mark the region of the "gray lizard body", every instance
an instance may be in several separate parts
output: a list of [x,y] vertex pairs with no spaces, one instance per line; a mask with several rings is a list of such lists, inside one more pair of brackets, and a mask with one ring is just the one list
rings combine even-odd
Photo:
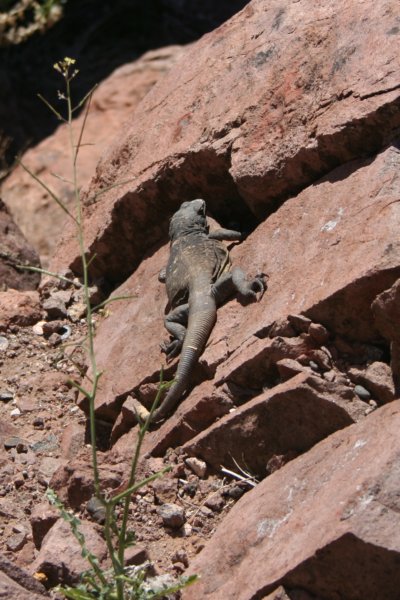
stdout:
[[153,421],[159,421],[174,409],[188,387],[193,369],[203,351],[216,319],[217,307],[236,291],[248,298],[256,300],[258,291],[262,296],[265,289],[264,275],[260,275],[248,282],[242,270],[237,267],[231,270],[228,250],[220,240],[241,240],[240,232],[224,229],[210,233],[206,217],[206,206],[204,200],[198,199],[188,202],[184,202],[171,219],[169,232],[171,243],[170,257],[166,268],[159,277],[161,281],[165,281],[171,311],[165,316],[165,327],[173,338],[160,346],[169,360],[181,351],[181,354],[174,381],[161,404],[153,414]]

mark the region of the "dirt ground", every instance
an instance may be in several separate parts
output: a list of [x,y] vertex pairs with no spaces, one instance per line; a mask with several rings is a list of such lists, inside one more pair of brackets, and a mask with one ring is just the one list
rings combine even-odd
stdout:
[[[68,323],[69,339],[60,344],[59,334],[42,335],[40,326],[12,327],[10,331],[0,332],[0,438],[0,552],[18,565],[32,572],[34,562],[40,551],[32,527],[38,527],[37,509],[46,506],[45,492],[50,485],[82,520],[91,520],[99,533],[103,529],[87,511],[87,501],[92,496],[91,449],[87,433],[87,418],[76,404],[77,392],[70,382],[71,377],[79,380],[79,370],[84,362],[81,350],[73,352],[75,367],[67,355],[72,353],[74,343],[85,338],[85,322]],[[247,488],[231,479],[227,480],[216,474],[196,475],[177,452],[171,451],[163,458],[150,458],[142,468],[142,472],[148,475],[168,464],[172,465],[172,471],[137,493],[131,501],[129,528],[134,530],[137,544],[129,553],[132,563],[145,559],[150,560],[156,573],[181,574],[190,563],[192,557],[200,551],[226,512]],[[129,469],[126,457],[122,459],[111,450],[99,452],[100,471],[105,473],[105,488],[123,489]],[[159,507],[171,503],[184,510],[183,525],[176,527],[165,526]],[[68,557],[57,557],[58,562],[62,559],[68,562]],[[60,322],[58,331],[66,331]],[[46,537],[41,548],[46,545]]]

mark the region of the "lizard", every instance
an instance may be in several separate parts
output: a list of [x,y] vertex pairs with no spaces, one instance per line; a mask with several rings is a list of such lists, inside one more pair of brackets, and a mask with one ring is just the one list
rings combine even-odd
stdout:
[[228,229],[219,229],[210,233],[206,215],[206,202],[202,199],[196,199],[182,203],[178,211],[172,216],[169,229],[170,245],[170,255],[166,268],[160,272],[159,280],[165,283],[171,311],[165,316],[164,323],[172,338],[161,344],[161,349],[166,355],[168,362],[181,352],[174,381],[160,405],[153,414],[152,421],[157,422],[165,418],[175,407],[187,389],[193,369],[203,351],[216,320],[217,308],[236,292],[250,300],[260,300],[266,288],[265,274],[259,274],[249,282],[240,267],[231,268],[231,264],[228,250],[221,240],[240,241],[243,237],[240,232]]

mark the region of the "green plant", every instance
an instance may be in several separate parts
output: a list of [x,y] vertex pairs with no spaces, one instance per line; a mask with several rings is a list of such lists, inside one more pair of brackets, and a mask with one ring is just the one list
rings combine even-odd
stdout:
[[[72,381],[72,383],[88,401],[94,487],[95,496],[104,508],[105,516],[103,531],[112,568],[108,570],[102,569],[96,556],[87,549],[85,539],[79,528],[79,519],[66,509],[53,490],[48,490],[47,495],[50,502],[60,510],[62,518],[69,523],[71,530],[81,547],[82,555],[89,563],[89,570],[83,574],[81,583],[74,587],[59,587],[60,591],[64,596],[73,600],[148,600],[162,597],[178,590],[196,580],[194,576],[185,578],[156,590],[146,579],[146,567],[131,569],[125,565],[125,549],[135,543],[134,533],[128,529],[128,516],[131,497],[138,489],[153,481],[167,471],[169,467],[143,480],[136,482],[136,474],[142,444],[154,411],[164,390],[171,384],[163,382],[162,370],[157,394],[148,418],[143,422],[138,415],[138,438],[130,469],[130,473],[126,489],[113,497],[107,497],[102,490],[98,464],[96,440],[95,401],[99,379],[102,374],[97,365],[94,343],[95,334],[92,308],[89,295],[89,266],[96,257],[87,255],[85,245],[83,223],[83,210],[77,173],[77,161],[82,142],[85,125],[94,88],[74,107],[71,103],[71,83],[79,72],[75,67],[75,60],[67,57],[53,66],[64,79],[65,90],[58,93],[60,99],[66,102],[66,114],[65,118],[49,101],[39,96],[60,121],[64,122],[69,132],[69,142],[71,157],[71,178],[69,182],[74,190],[75,204],[75,212],[71,211],[58,196],[21,162],[21,166],[40,184],[73,222],[76,228],[82,265],[82,285],[86,310],[87,335],[85,345],[91,372],[89,387],[83,387],[80,382]],[[87,103],[81,128],[76,139],[72,128],[73,114]],[[56,276],[65,281],[67,278],[33,267],[23,267]],[[122,515],[119,519],[116,514],[116,506],[122,504]],[[120,297],[114,297],[98,306],[104,307],[108,302],[123,299]],[[120,185],[126,182],[121,182],[110,186]]]

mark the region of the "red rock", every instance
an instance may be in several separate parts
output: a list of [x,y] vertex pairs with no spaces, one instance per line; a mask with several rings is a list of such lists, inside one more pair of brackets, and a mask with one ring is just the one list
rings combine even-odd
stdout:
[[400,342],[400,332],[396,324],[400,319],[400,279],[398,279],[390,288],[383,291],[375,298],[372,304],[372,310],[376,325],[381,334],[388,340],[393,341]]
[[[154,456],[163,456],[167,449],[180,446],[213,423],[215,420],[228,413],[233,404],[226,394],[220,388],[215,390],[212,382],[206,381],[196,387],[187,399],[183,400],[174,413],[157,429],[148,433],[144,439],[142,455],[150,454]],[[133,429],[121,437],[112,448],[117,454],[126,458],[130,457],[137,440],[137,429]]]
[[6,546],[8,550],[12,552],[16,552],[22,549],[27,540],[27,536],[26,532],[18,532],[20,533],[15,533],[8,537],[6,541]]
[[32,532],[33,540],[37,549],[40,549],[43,540],[45,536],[51,528],[60,517],[58,509],[52,507],[46,502],[41,502],[43,503],[37,504],[33,507],[30,519]]
[[276,366],[278,370],[281,380],[284,381],[302,372],[306,372],[307,368],[302,365],[296,360],[288,358],[284,358],[276,362]]
[[322,325],[318,323],[311,323],[308,329],[308,332],[313,339],[318,343],[322,345],[327,343],[329,339],[329,333],[326,328]]
[[85,427],[79,424],[75,423],[71,423],[64,429],[61,441],[61,457],[64,459],[70,460],[76,457],[80,450],[84,446],[85,440]]
[[291,600],[289,596],[286,593],[285,589],[281,586],[280,586],[273,592],[263,597],[262,600]]
[[0,597],[5,599],[20,600],[42,600],[49,597],[43,586],[20,567],[3,556],[0,556]]
[[214,389],[211,382],[206,381],[202,384],[193,390],[189,397],[181,403],[177,410],[170,417],[157,431],[151,432],[145,442],[144,446],[147,451],[154,455],[158,456],[162,455],[168,447],[176,447],[183,444],[199,432],[205,429],[219,418],[228,413],[233,404],[225,392],[219,389]]
[[170,528],[174,529],[178,529],[184,524],[186,520],[185,513],[184,509],[180,506],[175,504],[164,504],[159,507],[157,512],[162,519],[163,525]]
[[0,198],[0,237],[1,241],[0,258],[0,290],[5,291],[8,287],[22,291],[37,289],[40,279],[40,273],[17,269],[15,265],[27,265],[35,267],[40,267],[40,262],[37,253],[31,248],[13,219],[4,202]]
[[[90,113],[86,123],[84,139],[91,144],[80,147],[78,165],[78,174],[80,186],[85,186],[93,175],[99,158],[108,146],[110,139],[133,111],[141,99],[178,58],[184,50],[177,45],[148,52],[139,59],[117,69],[105,80],[98,87],[92,101]],[[28,239],[47,261],[58,242],[63,230],[66,217],[64,213],[48,194],[21,166],[17,166],[4,183],[2,189],[3,199],[12,210],[15,219]],[[66,127],[62,125],[49,137],[23,155],[21,161],[51,189],[62,198],[68,208],[75,210],[72,188],[66,182],[54,177],[53,173],[69,179],[71,170],[68,131]],[[74,122],[75,136],[80,130],[84,116],[83,112]]]
[[[400,259],[393,246],[388,247],[387,240],[394,239],[398,216],[396,199],[400,186],[399,154],[391,147],[371,161],[357,161],[341,168],[286,203],[238,247],[232,250],[232,260],[250,274],[263,271],[270,275],[268,290],[260,303],[244,307],[234,300],[219,310],[218,320],[201,361],[211,370],[226,357],[226,348],[231,356],[217,368],[217,377],[236,356],[240,369],[244,351],[248,344],[256,343],[268,353],[268,344],[273,343],[275,361],[284,358],[298,358],[300,350],[296,345],[304,344],[304,354],[310,349],[310,340],[294,338],[274,338],[272,342],[264,338],[273,323],[289,314],[305,313],[315,322],[322,322],[332,332],[363,341],[375,340],[378,334],[372,318],[370,304],[377,294],[393,282],[400,271]],[[119,289],[118,293],[134,292],[139,297],[128,305],[123,314],[121,308],[99,328],[99,350],[101,367],[107,366],[106,372],[113,373],[115,361],[119,362],[117,379],[106,374],[99,388],[98,411],[105,401],[104,415],[112,420],[116,418],[121,397],[144,382],[157,378],[160,355],[157,347],[162,329],[161,313],[166,303],[161,285],[154,279],[167,254],[164,248],[142,263],[131,279]],[[276,368],[268,372],[268,361],[260,370],[259,384],[265,385],[266,377],[276,377]],[[146,334],[147,351],[143,356],[138,349],[143,346],[139,342],[132,352],[131,347]],[[387,194],[382,196],[380,175],[383,170],[387,179]],[[345,206],[349,195],[352,199],[352,217],[348,218]],[[354,244],[354,230],[360,231],[363,244]],[[380,218],[380,210],[392,211],[389,219]],[[292,354],[287,349],[291,344],[295,347]],[[128,336],[123,333],[125,327],[131,332]],[[282,355],[277,352],[283,342]],[[311,212],[306,209],[311,204],[313,208]],[[253,374],[257,388],[257,374]],[[215,352],[219,348],[219,360]],[[349,268],[343,269],[344,261]]]
[[[91,464],[78,458],[77,460],[66,465],[62,465],[53,473],[50,483],[50,487],[55,490],[62,501],[69,507],[76,509],[80,507],[90,499],[94,493],[93,474]],[[102,465],[99,469],[101,483],[104,489],[115,489],[121,484],[122,476],[120,467],[112,465],[103,467]]]
[[372,395],[375,400],[380,404],[392,401],[396,397],[392,373],[390,367],[386,363],[378,362],[374,362],[368,366],[365,370],[355,368],[351,368],[348,373],[349,377],[354,383],[363,385]]
[[[70,525],[61,519],[56,522],[43,539],[42,545],[38,555],[30,568],[31,573],[39,572],[46,574],[48,584],[52,587],[60,583],[69,584],[77,583],[82,572],[91,566],[82,557],[82,551],[79,544],[71,532]],[[95,528],[90,522],[82,521],[79,528],[85,538],[85,542],[88,549],[97,556],[100,562],[106,557],[106,546],[104,541],[97,532]]]
[[[201,193],[213,211],[229,219],[253,213],[262,218],[283,199],[312,183],[338,165],[379,150],[399,125],[398,96],[397,53],[394,15],[397,8],[395,0],[387,0],[384,6],[371,0],[361,3],[340,1],[333,11],[331,5],[319,4],[317,8],[311,0],[282,7],[280,0],[253,0],[244,10],[188,48],[177,63],[146,96],[110,149],[103,156],[86,198],[90,205],[85,213],[89,220],[87,243],[92,253],[96,253],[96,272],[116,281],[126,278],[148,248],[159,240],[167,216],[181,200],[196,197]],[[71,227],[59,249],[52,266],[72,264],[77,267],[75,236]],[[89,199],[109,185],[128,178],[133,181],[102,194],[102,202],[94,203]],[[370,53],[370,47],[380,47],[380,52]],[[336,219],[335,213],[329,216],[327,222]]]
[[110,441],[111,445],[114,445],[117,440],[124,434],[126,433],[138,423],[137,419],[135,407],[136,407],[136,403],[134,399],[129,395],[124,402],[121,407],[120,412],[114,424],[111,434]]
[[136,545],[126,548],[125,553],[125,564],[129,566],[132,565],[141,565],[145,562],[150,560],[148,550],[146,547],[134,544]]
[[[115,420],[123,403],[122,397],[142,383],[151,380],[155,382],[159,380],[159,371],[162,360],[159,345],[165,335],[163,329],[163,314],[166,303],[165,286],[158,281],[158,273],[161,265],[167,262],[167,248],[162,248],[158,252],[144,260],[135,273],[119,288],[111,295],[115,297],[130,296],[127,300],[116,301],[109,305],[110,315],[98,323],[95,341],[95,349],[98,368],[104,372],[99,382],[96,400],[96,412],[99,417],[111,421]],[[78,404],[87,412],[88,408],[86,399],[81,398]],[[116,371],[119,377],[114,377]]]
[[11,325],[26,326],[31,325],[40,320],[41,316],[41,309],[38,292],[32,291],[19,291],[11,289],[7,291],[0,292],[0,331],[6,329]]
[[351,412],[358,402],[362,408],[362,415],[365,414],[365,404],[360,401],[347,402],[330,391],[327,384],[307,374],[300,374],[254,398],[217,422],[188,442],[183,447],[184,451],[202,459],[217,469],[224,467],[236,470],[240,467],[262,478],[267,474],[267,465],[272,456],[278,454],[299,453],[304,452],[333,432],[354,422]]
[[400,547],[400,523],[398,494],[400,473],[398,459],[399,452],[400,402],[396,401],[380,408],[361,422],[334,434],[266,479],[241,499],[225,518],[203,550],[192,562],[190,572],[200,574],[199,582],[182,592],[183,599],[244,600],[267,595],[280,585],[287,589],[300,588],[314,597],[355,599],[374,598],[390,600],[398,595]]

